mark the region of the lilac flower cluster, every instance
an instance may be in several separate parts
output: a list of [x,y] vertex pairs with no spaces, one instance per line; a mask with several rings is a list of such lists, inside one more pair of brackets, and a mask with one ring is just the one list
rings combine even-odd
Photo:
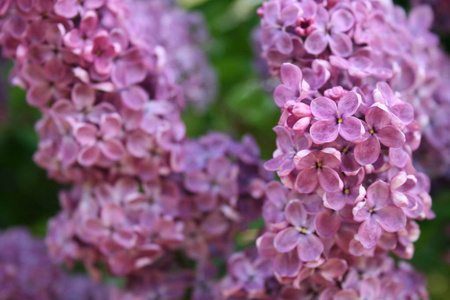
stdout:
[[[404,104],[401,110],[397,107],[393,112],[400,118],[404,125],[418,123],[422,128],[425,138],[422,149],[439,155],[440,169],[436,172],[433,166],[422,165],[429,173],[443,173],[450,168],[448,148],[449,140],[448,135],[443,133],[447,120],[444,116],[448,110],[448,77],[445,65],[448,59],[439,46],[439,38],[429,31],[433,21],[432,9],[425,5],[416,6],[407,17],[403,9],[394,5],[391,1],[350,0],[325,2],[309,1],[274,0],[265,2],[258,12],[262,19],[262,53],[273,75],[279,75],[281,67],[284,63],[291,63],[301,68],[303,76],[309,87],[308,95],[323,96],[338,100],[341,87],[347,91],[354,91],[362,95],[362,106],[370,105],[374,102],[381,102],[389,107],[396,104],[398,99],[413,106],[414,112]],[[288,115],[291,128],[299,131],[308,122],[309,112],[299,111],[295,117]],[[388,84],[392,92],[384,88],[377,93],[385,99],[380,101],[380,97],[371,94],[377,87],[378,82],[384,82]],[[282,108],[288,99],[280,98],[284,95],[275,95],[277,103]],[[294,94],[299,92],[297,88],[291,87]],[[410,122],[415,115],[415,122]],[[315,127],[316,132],[322,127]],[[328,96],[323,93],[328,90]]]
[[[260,254],[271,259],[276,278],[282,285],[293,285],[300,289],[324,281],[337,293],[347,293],[344,285],[334,283],[348,276],[361,260],[363,271],[370,260],[386,260],[389,250],[403,258],[410,259],[414,251],[413,242],[420,236],[416,221],[435,217],[431,210],[430,181],[427,175],[416,170],[413,164],[413,153],[420,145],[422,132],[430,128],[430,121],[425,118],[429,111],[424,109],[422,99],[427,97],[425,83],[430,83],[435,74],[427,69],[440,53],[437,37],[429,32],[428,11],[426,7],[418,7],[407,17],[403,10],[388,1],[381,2],[361,0],[336,1],[286,0],[269,0],[258,11],[262,21],[262,53],[274,75],[279,75],[281,83],[274,91],[274,101],[281,109],[280,121],[274,129],[277,135],[277,148],[272,159],[265,164],[266,169],[277,172],[283,184],[272,182],[266,188],[267,200],[262,211],[268,230],[256,241]],[[321,279],[315,278],[322,268],[326,270]],[[341,299],[353,298],[348,294]],[[332,268],[334,273],[330,274],[328,268]]]
[[[234,249],[234,234],[259,216],[266,182],[271,178],[259,159],[259,151],[252,138],[246,136],[239,143],[222,134],[212,133],[195,140],[185,138],[185,126],[179,115],[187,102],[205,103],[214,88],[214,78],[198,45],[206,36],[198,16],[182,12],[162,1],[102,1],[42,0],[35,3],[19,0],[2,7],[1,13],[6,16],[1,25],[0,41],[5,55],[16,62],[11,81],[27,90],[27,103],[40,109],[43,115],[36,127],[40,139],[35,161],[48,171],[49,176],[63,183],[71,183],[72,187],[60,193],[61,212],[49,222],[46,242],[52,260],[71,266],[80,260],[93,278],[101,277],[99,265],[105,266],[110,273],[126,277],[128,291],[116,291],[118,299],[140,299],[142,293],[149,294],[147,282],[160,280],[162,290],[165,282],[178,281],[177,270],[185,274],[184,262],[195,263],[199,270],[183,286],[199,286],[198,299],[208,296],[200,288],[202,279],[210,281],[202,267],[215,257],[230,255]],[[178,294],[158,295],[166,299],[178,298],[185,291],[180,287]],[[164,264],[168,260],[175,264]]]
[[[11,82],[26,89],[28,103],[40,109],[43,115],[36,127],[40,138],[38,150],[34,157],[36,162],[48,171],[49,176],[64,182],[79,181],[86,177],[105,178],[105,170],[115,169],[118,174],[137,176],[155,176],[177,166],[170,166],[171,158],[177,150],[176,144],[184,139],[185,128],[180,118],[180,109],[189,101],[205,102],[214,88],[212,76],[203,54],[197,47],[205,36],[198,16],[185,13],[160,1],[88,1],[80,3],[68,0],[49,1],[43,0],[37,2],[15,1],[3,22],[0,38],[4,56],[11,58],[16,62]],[[178,39],[171,39],[161,28],[169,29],[177,34]],[[152,169],[155,174],[142,174],[144,169]],[[147,22],[149,10],[154,15],[151,22]]]
[[51,256],[57,258],[58,262],[80,260],[93,271],[94,264],[103,261],[114,275],[125,275],[150,265],[163,256],[177,250],[185,252],[186,256],[196,261],[205,261],[215,256],[226,256],[233,251],[233,238],[236,233],[257,217],[262,204],[265,183],[270,177],[259,162],[257,149],[252,139],[245,137],[243,143],[236,143],[224,135],[212,133],[197,140],[189,141],[184,144],[183,172],[173,172],[167,176],[161,176],[153,180],[144,181],[128,176],[115,177],[109,181],[99,182],[86,182],[82,185],[77,185],[71,190],[60,193],[62,212],[50,222],[47,243]]
[[69,275],[51,263],[47,255],[45,246],[43,242],[35,239],[24,229],[20,228],[13,228],[0,234],[0,243],[2,246],[0,250],[0,299],[5,300],[14,299],[33,300],[48,299],[61,300],[65,299],[72,300],[86,299],[99,300],[104,300],[108,299],[109,291],[105,286],[99,285],[94,283],[85,277],[77,275]]
[[224,299],[242,300],[247,299],[282,300],[313,299],[351,300],[364,299],[428,299],[424,277],[415,271],[408,263],[400,262],[397,266],[393,259],[385,255],[380,255],[372,257],[354,257],[351,265],[347,265],[346,260],[333,255],[329,260],[318,267],[312,268],[305,272],[292,283],[288,284],[280,284],[271,273],[270,259],[260,257],[252,259],[253,255],[246,255],[242,253],[238,253],[230,259],[229,275],[222,280],[220,287]]

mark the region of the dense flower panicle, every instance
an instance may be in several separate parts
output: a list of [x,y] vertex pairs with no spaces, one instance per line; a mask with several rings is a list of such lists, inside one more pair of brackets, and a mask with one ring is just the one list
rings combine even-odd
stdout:
[[[13,83],[27,89],[27,103],[40,109],[44,115],[36,127],[40,139],[35,161],[48,171],[49,176],[64,182],[79,181],[86,177],[105,178],[113,171],[122,175],[148,177],[166,174],[177,167],[170,162],[178,151],[178,144],[185,138],[185,127],[180,118],[180,110],[188,102],[196,102],[201,106],[211,98],[214,88],[214,77],[199,47],[206,37],[201,18],[197,15],[186,13],[161,1],[87,1],[80,4],[73,1],[59,0],[55,2],[42,0],[32,6],[22,1],[14,2],[2,22],[0,38],[4,56],[14,59],[15,65],[11,78]],[[148,22],[149,12],[152,16],[152,22]],[[175,33],[176,39],[170,38]]]
[[[261,255],[272,259],[275,277],[284,286],[292,285],[301,290],[309,284],[314,286],[323,281],[330,283],[323,299],[357,299],[360,292],[366,296],[366,284],[347,292],[345,283],[334,285],[333,281],[349,276],[347,270],[358,267],[358,261],[385,259],[390,251],[403,258],[411,258],[414,252],[413,242],[418,238],[419,230],[415,220],[432,219],[429,178],[413,166],[413,152],[419,149],[422,134],[431,135],[438,129],[438,112],[431,113],[432,109],[441,109],[437,96],[444,81],[439,80],[433,71],[443,69],[435,64],[444,57],[438,47],[438,40],[429,30],[431,14],[428,8],[423,6],[413,10],[409,17],[400,9],[388,1],[381,2],[357,0],[331,2],[276,0],[270,0],[263,3],[258,12],[262,20],[262,54],[274,75],[279,75],[281,83],[274,91],[274,101],[281,110],[280,122],[274,129],[277,135],[277,150],[265,165],[266,169],[277,172],[283,184],[273,182],[266,185],[266,200],[263,211],[267,231],[258,239],[257,245]],[[383,284],[390,285],[387,279],[370,292],[375,298],[386,298],[389,288],[380,288]],[[321,271],[324,279],[315,278]],[[369,271],[363,263],[362,272]]]
[[[437,172],[426,164],[422,166],[432,173],[444,173],[449,169],[448,156],[448,139],[442,128],[447,125],[444,116],[447,109],[448,82],[446,56],[439,46],[439,38],[430,32],[433,16],[430,6],[417,4],[408,16],[390,1],[348,0],[328,3],[305,0],[292,1],[288,0],[273,0],[265,2],[258,12],[262,19],[261,40],[262,55],[274,75],[279,75],[284,83],[275,90],[274,98],[277,105],[285,108],[282,119],[288,127],[296,132],[303,132],[308,125],[312,113],[299,102],[286,105],[287,101],[297,99],[303,93],[308,92],[316,97],[324,96],[335,101],[343,96],[342,92],[349,91],[359,93],[362,101],[358,113],[365,113],[366,108],[375,102],[380,102],[386,105],[395,123],[399,120],[410,127],[416,126],[410,123],[414,119],[421,125],[425,138],[423,150],[439,154],[442,162]],[[341,114],[348,115],[337,108],[336,114],[330,105],[328,115],[314,116],[321,122],[313,127],[311,134],[322,141],[332,139],[337,132],[345,139],[346,134],[356,136],[359,128],[355,119],[342,118],[338,124],[327,124],[337,129],[324,131],[325,136],[317,137],[326,124],[325,120],[331,121]],[[283,70],[282,65],[289,62],[297,66],[301,69],[304,78],[298,79],[299,74],[286,74],[290,71]],[[405,158],[405,154],[395,149],[393,156]],[[375,139],[366,141],[377,149]],[[285,79],[289,76],[297,80]],[[350,106],[345,109],[352,109],[356,106]],[[378,82],[386,82],[390,88],[386,85]],[[377,94],[371,94],[377,88]]]
[[47,255],[46,249],[43,242],[35,239],[24,229],[20,228],[13,228],[0,234],[0,243],[2,246],[0,252],[0,299],[21,299],[25,300],[52,299],[58,300],[59,299],[87,299],[104,300],[108,299],[109,291],[107,287],[93,283],[89,278],[78,275],[71,275],[67,274],[56,266],[52,264]]
[[184,172],[175,172],[150,180],[144,180],[129,176],[119,176],[103,182],[86,182],[82,185],[77,185],[70,191],[61,193],[62,212],[50,222],[47,243],[51,255],[59,262],[79,260],[83,261],[88,268],[92,268],[96,262],[105,262],[113,274],[124,275],[152,264],[164,255],[178,249],[184,251],[188,257],[197,261],[206,261],[211,257],[221,255],[227,256],[233,250],[231,242],[235,233],[257,218],[261,207],[264,194],[264,185],[271,176],[262,168],[254,142],[248,136],[242,143],[238,143],[223,135],[212,133],[197,140],[187,141],[182,147],[185,151],[180,154],[179,163]]
[[[385,255],[381,255],[374,257],[361,257],[351,260],[351,265],[347,264],[345,260],[333,257],[326,262],[305,272],[291,284],[279,284],[276,278],[270,274],[270,259],[262,257],[252,259],[253,255],[237,253],[229,258],[229,273],[220,283],[218,287],[223,299],[231,299],[236,300],[253,299],[276,300],[319,299],[347,300],[356,299],[428,299],[425,283],[423,276],[415,271],[408,263],[401,262],[396,265],[393,259]],[[291,261],[286,261],[287,265]]]

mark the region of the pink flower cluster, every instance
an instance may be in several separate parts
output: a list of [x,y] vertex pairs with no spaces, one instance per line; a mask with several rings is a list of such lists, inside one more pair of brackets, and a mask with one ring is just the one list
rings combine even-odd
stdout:
[[68,275],[56,266],[52,264],[47,255],[46,249],[43,242],[35,239],[24,229],[20,228],[13,228],[0,233],[0,243],[2,246],[0,249],[0,299],[5,300],[15,299],[30,300],[52,299],[59,300],[78,300],[82,299],[103,300],[108,299],[109,291],[106,286],[99,285],[94,283],[87,278],[79,275]]
[[[40,109],[43,115],[36,127],[40,138],[38,150],[34,158],[39,165],[47,170],[50,176],[60,181],[69,182],[79,181],[86,177],[105,178],[105,170],[115,169],[117,174],[147,177],[169,172],[172,167],[170,160],[185,135],[185,127],[180,118],[180,109],[185,106],[186,101],[204,103],[214,90],[214,78],[202,52],[197,47],[204,37],[201,22],[197,15],[187,14],[160,1],[86,1],[80,3],[68,0],[54,1],[43,0],[38,2],[16,1],[3,20],[0,38],[4,55],[16,62],[11,81],[26,89],[28,103]],[[178,36],[175,40],[165,33],[168,28]],[[142,174],[150,168],[154,174]],[[150,16],[153,22],[146,22]]]
[[[437,170],[432,163],[424,161],[423,167],[431,174],[440,175],[450,168],[449,139],[444,129],[447,125],[445,116],[448,109],[448,76],[446,71],[449,60],[439,46],[439,38],[429,31],[433,21],[433,13],[429,6],[423,5],[416,6],[407,16],[402,8],[396,6],[390,1],[351,0],[324,2],[309,0],[294,1],[288,0],[273,0],[265,2],[258,12],[262,19],[262,53],[273,75],[279,75],[283,63],[292,63],[301,68],[303,76],[309,87],[308,94],[317,96],[339,97],[340,89],[358,92],[362,97],[362,104],[367,106],[365,98],[369,98],[369,106],[373,101],[378,102],[379,98],[371,95],[377,87],[378,82],[387,82],[392,92],[383,87],[381,92],[388,107],[396,104],[396,98],[413,106],[414,112],[404,104],[402,109],[397,108],[392,112],[409,124],[413,117],[420,126],[425,138],[421,152],[431,152],[439,155],[440,166]],[[290,117],[289,126],[297,131],[307,125],[309,114],[296,108],[297,117]],[[286,99],[276,93],[275,100],[280,107],[284,107]],[[292,86],[292,92],[295,93],[299,90]],[[322,94],[329,89],[328,95]]]
[[[427,7],[418,7],[407,17],[404,11],[389,1],[380,2],[361,0],[330,1],[292,0],[269,0],[258,11],[262,21],[262,54],[274,75],[279,75],[281,83],[274,91],[274,101],[281,109],[280,121],[274,129],[277,135],[277,148],[272,159],[265,164],[267,170],[276,171],[283,183],[273,182],[266,187],[267,200],[262,208],[267,230],[256,242],[260,255],[271,259],[276,278],[281,284],[302,289],[308,285],[324,299],[356,299],[360,292],[366,295],[358,285],[344,286],[354,268],[369,273],[371,261],[386,261],[390,251],[403,258],[410,259],[414,252],[413,242],[418,239],[420,231],[415,220],[432,219],[429,178],[413,166],[413,152],[419,148],[422,132],[429,128],[429,121],[424,119],[423,103],[418,103],[428,89],[423,85],[436,76],[427,68],[439,53],[437,37],[429,32],[429,21],[417,20],[428,16]],[[370,288],[374,299],[387,298],[374,291],[379,288],[381,276],[377,280],[362,284],[363,289]],[[393,292],[394,285],[379,292]],[[391,266],[387,276],[397,271]]]
[[271,273],[270,259],[260,257],[256,258],[252,254],[237,253],[229,260],[229,274],[221,282],[219,286],[224,299],[242,300],[249,299],[279,300],[318,299],[349,300],[366,299],[428,299],[425,281],[422,275],[418,273],[408,263],[400,262],[397,266],[392,258],[386,255],[380,255],[372,257],[353,257],[351,266],[346,263],[350,261],[334,256],[318,267],[312,268],[304,273],[291,284],[280,283]]
[[[211,259],[229,256],[234,250],[234,235],[260,216],[265,185],[271,178],[259,159],[259,151],[252,138],[246,136],[239,143],[222,134],[212,133],[191,141],[185,137],[185,125],[179,115],[188,102],[206,103],[214,88],[214,80],[203,54],[198,47],[205,34],[197,16],[185,13],[161,1],[102,1],[42,0],[32,4],[26,1],[17,1],[10,7],[2,24],[0,39],[5,55],[16,62],[11,81],[27,90],[27,103],[40,109],[43,115],[36,127],[40,139],[35,161],[48,171],[49,176],[63,183],[71,183],[72,187],[60,193],[61,212],[49,222],[46,241],[51,259],[70,266],[81,260],[93,278],[101,277],[100,264],[114,275],[126,276],[126,290],[113,292],[115,299],[140,299],[152,294],[163,299],[179,299],[188,287],[194,287],[195,299],[208,299],[209,291],[205,290],[203,280],[213,287],[215,276],[206,275]],[[190,270],[196,264],[198,272],[193,274]],[[176,281],[177,291],[171,286]],[[158,285],[154,290],[149,283]]]
[[111,180],[100,182],[88,181],[60,194],[62,212],[50,222],[47,238],[47,243],[51,256],[62,262],[82,261],[95,273],[94,264],[100,262],[105,263],[113,274],[125,275],[151,265],[160,258],[175,251],[182,251],[186,257],[196,261],[208,261],[211,257],[226,256],[233,251],[233,240],[235,233],[244,228],[248,222],[257,218],[261,208],[265,182],[271,178],[259,162],[257,149],[252,139],[246,137],[242,143],[234,142],[224,135],[212,133],[197,140],[189,141],[182,145],[184,157],[182,160],[185,167],[183,172],[173,172],[168,175],[145,181],[129,176],[112,177]]

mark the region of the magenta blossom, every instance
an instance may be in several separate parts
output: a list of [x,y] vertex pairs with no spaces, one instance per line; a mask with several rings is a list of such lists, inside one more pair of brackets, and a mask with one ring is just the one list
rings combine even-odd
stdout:
[[340,152],[333,148],[326,148],[317,152],[309,150],[303,150],[298,152],[294,159],[295,163],[297,169],[301,170],[297,177],[295,184],[297,190],[301,193],[310,193],[316,189],[319,184],[326,192],[334,192],[342,190],[343,186],[343,183],[335,169],[339,167],[341,163],[341,159]]
[[359,222],[363,222],[359,228],[358,233],[360,241],[365,248],[371,248],[375,246],[381,237],[382,229],[388,232],[397,232],[406,225],[406,217],[401,209],[389,203],[390,197],[389,185],[382,181],[377,181],[368,188],[366,200],[359,203],[354,207],[353,212],[355,221]]
[[305,262],[317,259],[323,251],[324,247],[320,239],[315,235],[314,218],[308,216],[304,210],[300,201],[296,200],[292,200],[286,207],[285,212],[287,221],[292,225],[282,230],[275,236],[274,245],[276,250],[282,253],[286,253],[296,248],[300,260]]
[[311,109],[313,116],[319,120],[312,125],[310,130],[313,141],[318,144],[328,143],[334,141],[338,136],[338,134],[347,141],[352,141],[361,137],[364,133],[364,128],[361,121],[353,116],[357,111],[361,101],[359,95],[353,92],[348,92],[340,99],[337,105],[334,101],[328,98],[324,97],[317,98],[311,102]]
[[280,107],[283,107],[287,102],[291,100],[295,100],[299,101],[306,97],[308,93],[309,89],[309,85],[303,79],[302,71],[296,66],[292,64],[282,64],[280,71],[281,80],[283,84],[277,87],[274,92],[274,96],[276,104]]
[[354,152],[355,158],[361,165],[365,165],[374,163],[380,155],[381,147],[380,143],[388,147],[397,148],[402,146],[405,141],[405,136],[402,131],[391,123],[392,118],[389,112],[385,110],[383,106],[376,105],[369,108],[366,113],[365,120],[368,127],[365,136],[365,140],[355,146]]

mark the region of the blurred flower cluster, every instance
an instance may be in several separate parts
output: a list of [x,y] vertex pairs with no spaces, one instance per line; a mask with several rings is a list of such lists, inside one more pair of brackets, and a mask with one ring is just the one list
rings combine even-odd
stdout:
[[107,287],[93,283],[89,278],[78,275],[68,275],[51,263],[47,255],[45,244],[41,241],[33,239],[29,233],[23,228],[14,228],[0,233],[0,243],[2,246],[0,250],[0,299],[4,300],[15,299],[32,300],[36,299],[73,300],[85,299],[100,300],[104,300],[108,299],[109,291]]
[[450,32],[450,21],[448,17],[450,10],[450,2],[443,0],[411,0],[410,3],[413,7],[418,6],[424,4],[429,5],[433,10],[434,15],[434,19],[432,29],[447,36]]

